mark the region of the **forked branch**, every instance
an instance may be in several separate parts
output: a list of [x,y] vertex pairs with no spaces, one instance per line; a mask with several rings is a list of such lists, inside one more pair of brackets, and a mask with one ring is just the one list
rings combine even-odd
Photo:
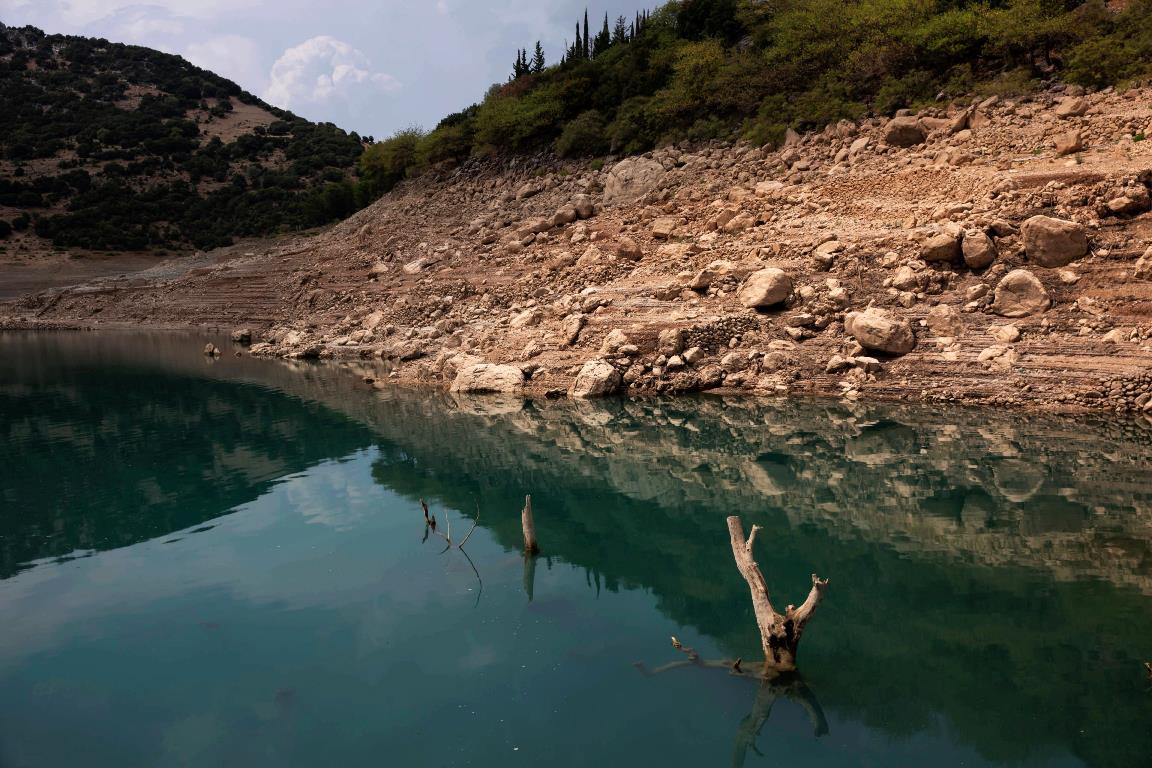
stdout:
[[783,615],[776,611],[771,602],[767,585],[754,556],[753,548],[757,534],[762,528],[753,524],[749,537],[745,538],[740,516],[728,516],[727,521],[732,551],[738,569],[748,585],[761,638],[766,674],[771,670],[778,672],[795,670],[795,659],[800,638],[807,623],[815,611],[827,587],[828,581],[812,573],[812,586],[806,599],[798,609],[789,604]]

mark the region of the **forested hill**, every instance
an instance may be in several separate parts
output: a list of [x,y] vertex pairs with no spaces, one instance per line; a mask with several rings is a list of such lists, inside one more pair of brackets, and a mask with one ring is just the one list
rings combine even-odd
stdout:
[[329,124],[315,124],[264,103],[234,83],[174,56],[146,48],[81,37],[50,35],[31,27],[17,28],[0,25],[0,246],[14,238],[65,247],[105,250],[208,248],[229,244],[234,237],[263,235],[315,226],[347,216],[368,200],[357,199],[355,168],[363,149],[361,138]]
[[543,51],[526,39],[523,50],[509,53],[510,79],[490,89],[481,102],[444,120],[430,132],[407,130],[374,146],[363,158],[364,173],[385,186],[436,164],[472,156],[552,150],[570,156],[634,153],[675,142],[744,139],[758,145],[782,141],[787,129],[818,129],[832,122],[966,98],[1019,95],[1060,81],[1098,88],[1152,75],[1152,0],[673,0],[652,12],[614,21],[593,13],[576,21],[567,51]]

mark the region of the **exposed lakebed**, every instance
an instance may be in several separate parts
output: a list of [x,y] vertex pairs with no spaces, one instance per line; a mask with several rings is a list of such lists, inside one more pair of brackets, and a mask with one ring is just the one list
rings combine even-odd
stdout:
[[[1152,694],[1142,666],[1152,651],[1152,436],[1134,422],[812,402],[711,398],[560,403],[478,398],[366,386],[355,369],[235,358],[204,359],[202,334],[0,334],[0,741],[0,764],[16,766],[457,765],[768,765],[780,757],[789,765],[1139,765],[1152,753]],[[779,694],[752,749],[748,719],[765,700],[756,682],[711,669],[653,670],[683,658],[668,643],[673,634],[708,658],[755,658],[759,643],[745,586],[732,561],[723,518],[732,513],[763,526],[757,556],[777,603],[800,602],[815,570],[832,582],[799,652],[806,695]],[[421,498],[458,532],[479,523],[463,554],[422,538]],[[520,554],[519,509],[531,492],[542,552],[531,571]]]

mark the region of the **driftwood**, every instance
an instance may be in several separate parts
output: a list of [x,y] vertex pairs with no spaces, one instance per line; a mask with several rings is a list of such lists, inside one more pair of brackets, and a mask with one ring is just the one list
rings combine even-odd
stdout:
[[806,625],[815,611],[829,582],[812,573],[812,586],[806,599],[798,608],[789,604],[782,614],[773,608],[765,580],[754,558],[754,542],[761,527],[754,524],[746,540],[739,516],[728,516],[727,521],[733,555],[738,569],[748,585],[759,630],[764,658],[764,676],[794,671],[796,667],[796,656],[800,640]]

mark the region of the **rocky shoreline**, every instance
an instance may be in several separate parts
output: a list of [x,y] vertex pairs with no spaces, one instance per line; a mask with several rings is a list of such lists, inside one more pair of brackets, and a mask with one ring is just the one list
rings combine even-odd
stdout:
[[0,308],[0,328],[209,326],[227,328],[256,355],[328,359],[380,359],[389,369],[374,386],[433,385],[459,392],[584,397],[623,393],[723,392],[979,404],[1059,411],[1106,410],[1152,417],[1152,212],[1152,89],[1092,93],[1059,87],[1018,99],[993,98],[855,123],[843,121],[769,149],[740,145],[677,146],[605,164],[574,164],[542,156],[505,162],[477,161],[406,182],[379,202],[319,236],[292,238],[252,253],[232,250],[175,276],[163,268],[156,279],[115,278],[21,298]]

